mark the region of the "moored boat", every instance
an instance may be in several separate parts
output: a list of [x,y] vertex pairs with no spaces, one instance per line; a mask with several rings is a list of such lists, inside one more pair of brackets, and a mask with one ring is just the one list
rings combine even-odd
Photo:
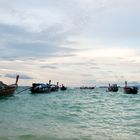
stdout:
[[56,85],[55,84],[51,84],[51,80],[49,80],[50,89],[51,93],[53,91],[58,91],[59,88],[58,83],[58,81]]
[[110,92],[117,92],[118,91],[118,87],[117,84],[114,84],[110,85],[110,83],[107,91]]
[[67,90],[67,86],[66,88],[62,83],[62,87],[61,85],[60,90]]
[[124,93],[129,94],[137,94],[138,92],[138,87],[134,86],[127,86],[127,81],[125,81]]
[[37,83],[33,83],[31,89],[30,89],[32,93],[50,93],[50,89],[51,89],[49,84]]
[[0,97],[9,96],[13,95],[15,90],[17,89],[18,85],[19,74],[18,76],[17,74],[16,78],[16,82],[14,84],[8,85],[7,85],[2,82],[0,82]]
[[83,86],[79,88],[82,89],[94,89],[96,87],[92,86],[94,87],[87,87]]

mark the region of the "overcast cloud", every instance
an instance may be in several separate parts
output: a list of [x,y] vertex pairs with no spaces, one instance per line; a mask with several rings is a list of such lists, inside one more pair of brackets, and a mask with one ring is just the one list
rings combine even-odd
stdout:
[[55,81],[61,81],[69,85],[75,86],[83,83],[96,82],[97,84],[111,82],[121,82],[125,80],[132,81],[139,81],[140,77],[137,73],[132,72],[140,70],[140,40],[139,42],[140,34],[140,11],[139,7],[140,3],[139,0],[73,0],[69,1],[65,0],[26,0],[22,1],[16,0],[0,0],[0,50],[1,54],[0,61],[0,70],[1,80],[8,82],[9,74],[11,75],[22,74],[22,81],[21,85],[27,84],[28,85],[32,83],[31,78],[36,79],[34,80],[43,82],[47,79],[51,79]]

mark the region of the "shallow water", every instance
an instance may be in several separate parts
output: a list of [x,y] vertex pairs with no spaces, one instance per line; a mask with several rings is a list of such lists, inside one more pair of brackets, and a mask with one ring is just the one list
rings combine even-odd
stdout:
[[132,95],[124,94],[120,88],[118,93],[114,93],[106,92],[106,90],[97,88],[93,90],[83,90],[74,88],[70,88],[65,91],[52,92],[51,94],[31,94],[29,90],[19,93],[18,92],[22,91],[25,87],[21,87],[15,92],[14,96],[0,99],[0,140],[94,140],[98,139],[103,140],[133,140],[140,140],[140,93],[136,95]]

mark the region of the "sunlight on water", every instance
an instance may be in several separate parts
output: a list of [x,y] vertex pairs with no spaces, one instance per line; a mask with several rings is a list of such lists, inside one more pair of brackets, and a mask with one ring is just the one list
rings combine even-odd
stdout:
[[14,96],[6,98],[0,99],[0,140],[64,140],[89,140],[98,139],[109,140],[113,139],[118,140],[122,139],[125,140],[132,139],[139,140],[140,136],[139,131],[140,133],[140,94],[134,95],[128,95],[123,93],[121,88],[118,93],[110,93],[105,91],[107,90],[98,88],[91,90],[69,89],[65,91],[52,92],[51,94],[31,94],[29,90],[27,90],[18,94],[19,91],[23,90],[23,88],[19,88],[16,92]]

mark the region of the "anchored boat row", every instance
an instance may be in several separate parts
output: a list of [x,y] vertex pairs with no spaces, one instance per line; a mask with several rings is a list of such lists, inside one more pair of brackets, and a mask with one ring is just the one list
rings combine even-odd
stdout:
[[[62,84],[61,86],[58,85],[58,81],[57,84],[51,84],[51,80],[48,81],[50,82],[45,84],[43,83],[34,83],[33,82],[32,87],[28,88],[33,93],[49,93],[54,91],[58,91],[59,89],[61,90],[65,90],[68,88],[66,87]],[[7,85],[0,81],[0,97],[3,96],[7,96],[12,95],[17,88],[18,87],[18,83],[19,75],[17,75],[16,78],[16,80],[14,84],[8,85]],[[138,92],[138,88],[135,86],[129,86],[127,85],[127,81],[125,81],[125,86],[123,87],[124,91],[124,93],[129,94],[137,94]],[[110,92],[116,92],[118,91],[118,87],[117,84],[114,84],[110,85],[110,83],[107,91]],[[95,87],[96,86],[88,87],[82,86],[84,87],[80,87],[80,89],[94,89]]]
[[[126,94],[137,94],[138,92],[138,87],[134,86],[129,86],[127,85],[127,81],[125,81],[125,87],[123,89]],[[109,83],[108,92],[117,92],[119,88],[118,88],[117,84],[114,84],[110,85]]]
[[46,84],[42,83],[33,83],[31,88],[31,92],[34,93],[49,93],[53,91],[58,91],[59,89],[62,90],[66,90],[67,88],[62,84],[63,85],[59,87],[58,82],[57,82],[56,86],[55,84],[51,84],[51,80],[49,80],[49,85],[47,82]]
[[[61,90],[65,90],[68,88],[66,87],[62,84],[61,86],[58,85],[58,81],[56,85],[55,84],[51,84],[51,80],[48,81],[50,82],[45,84],[43,83],[34,83],[31,85],[33,86],[22,91],[28,90],[27,89],[31,89],[29,90],[33,93],[49,93],[53,91],[58,91],[59,89]],[[17,88],[18,86],[19,75],[17,75],[16,78],[16,80],[14,84],[8,85],[4,84],[1,80],[0,83],[0,97],[13,95],[13,94]]]
[[[138,92],[138,87],[134,86],[129,86],[127,85],[127,81],[125,81],[125,86],[123,87],[124,93],[129,94],[137,94]],[[118,92],[119,86],[118,88],[117,84],[113,84],[111,85],[110,83],[107,89],[107,92]],[[89,87],[83,86],[79,88],[82,89],[93,89],[96,87],[94,86]]]

